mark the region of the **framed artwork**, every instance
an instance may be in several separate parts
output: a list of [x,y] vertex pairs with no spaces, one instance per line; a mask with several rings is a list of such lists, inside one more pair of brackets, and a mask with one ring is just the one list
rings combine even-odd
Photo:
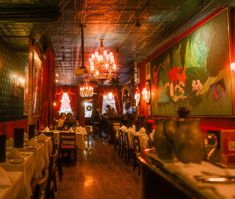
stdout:
[[33,73],[32,78],[33,78],[32,80],[33,98],[33,115],[34,117],[38,117],[41,113],[41,102],[42,82],[41,77],[42,79],[42,65],[41,61],[38,56],[34,51],[33,53],[33,60],[32,69]]
[[172,47],[156,58],[151,61],[151,71],[152,93],[153,93],[151,102],[153,115],[176,115],[178,107],[187,106],[191,111],[191,115],[200,116],[227,116],[232,115],[231,77],[229,66],[229,43],[228,20],[228,10],[226,9],[212,18]]
[[146,80],[149,80],[150,78],[150,63],[149,61],[146,65]]

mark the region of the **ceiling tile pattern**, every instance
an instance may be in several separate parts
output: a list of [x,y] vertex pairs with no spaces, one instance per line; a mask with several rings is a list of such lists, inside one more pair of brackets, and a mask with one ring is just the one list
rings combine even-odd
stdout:
[[[55,52],[56,73],[59,75],[57,85],[77,85],[83,78],[83,76],[74,74],[74,70],[82,66],[81,39],[81,24],[84,24],[84,32],[85,66],[88,66],[89,55],[99,48],[101,38],[104,42],[104,47],[114,52],[119,69],[118,76],[122,84],[128,82],[133,73],[134,61],[140,61],[156,48],[163,41],[174,33],[184,24],[190,21],[194,17],[202,13],[207,9],[221,5],[227,5],[232,2],[225,0],[128,0],[56,0],[48,2],[15,0],[10,2],[1,0],[0,7],[9,8],[4,10],[0,8],[0,35],[20,52],[27,48],[29,38],[34,38],[35,41],[44,41],[43,47],[47,45],[51,45]],[[22,11],[25,5],[27,5],[25,11]]]

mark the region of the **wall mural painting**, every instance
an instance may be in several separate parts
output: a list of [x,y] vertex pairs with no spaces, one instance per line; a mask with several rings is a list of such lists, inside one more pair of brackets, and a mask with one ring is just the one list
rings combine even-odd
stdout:
[[37,54],[38,53],[33,53],[33,88],[33,115],[35,116],[39,116],[41,112],[41,96],[42,88],[41,86],[42,82],[41,80],[42,76],[42,63]]
[[175,115],[179,106],[187,106],[191,111],[191,115],[219,115],[223,116],[232,114],[231,83],[231,79],[229,67],[229,52],[227,10],[225,10],[206,23],[155,59],[151,61],[152,102],[151,102],[153,115]]

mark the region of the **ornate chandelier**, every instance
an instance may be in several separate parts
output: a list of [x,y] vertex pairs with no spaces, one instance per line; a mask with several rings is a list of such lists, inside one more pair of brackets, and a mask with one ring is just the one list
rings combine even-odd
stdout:
[[116,75],[117,67],[116,63],[115,62],[114,56],[112,52],[107,52],[103,47],[103,41],[101,38],[100,43],[100,50],[92,54],[91,55],[89,59],[89,71],[92,76],[94,79],[105,80],[107,79],[110,80]]
[[90,84],[89,86],[87,82],[85,82],[85,84],[80,87],[80,96],[83,97],[92,97],[94,93],[93,91],[94,89]]

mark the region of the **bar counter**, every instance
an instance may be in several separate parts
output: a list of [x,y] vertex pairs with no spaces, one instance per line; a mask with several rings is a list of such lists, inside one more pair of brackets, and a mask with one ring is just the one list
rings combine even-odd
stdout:
[[[222,168],[208,162],[201,162],[200,164],[192,163],[185,164],[181,162],[177,161],[164,161],[158,158],[157,154],[154,150],[150,149],[151,150],[146,150],[137,158],[141,162],[142,168],[142,199],[162,199],[160,198],[169,199],[193,199],[216,199],[227,198],[225,199],[235,198],[235,169],[231,168]],[[228,179],[227,183],[221,182],[202,182],[201,179],[207,179],[208,176],[212,181],[215,176],[217,181],[220,176],[225,177],[220,179]]]

